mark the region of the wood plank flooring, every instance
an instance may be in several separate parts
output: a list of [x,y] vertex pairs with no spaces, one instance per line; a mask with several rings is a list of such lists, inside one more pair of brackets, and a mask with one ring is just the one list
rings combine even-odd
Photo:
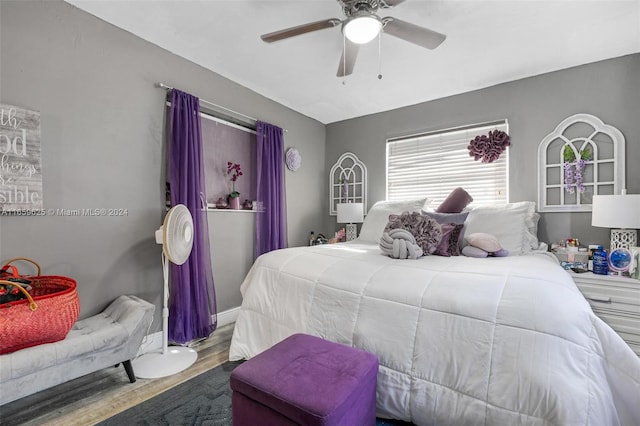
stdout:
[[196,363],[184,371],[169,377],[157,379],[138,379],[134,384],[130,383],[122,366],[102,370],[7,404],[0,406],[0,422],[3,426],[16,425],[86,426],[95,424],[136,405],[196,376],[227,361],[234,323],[215,330],[213,336],[193,347],[199,353]]

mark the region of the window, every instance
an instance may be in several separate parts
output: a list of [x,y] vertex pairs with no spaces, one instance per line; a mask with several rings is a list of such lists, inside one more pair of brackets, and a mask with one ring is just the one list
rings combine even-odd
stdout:
[[[206,202],[213,205],[219,197],[227,200],[227,195],[234,190],[240,193],[241,200],[256,200],[255,170],[257,169],[256,162],[256,131],[205,113],[201,113],[201,124],[203,143],[203,158],[205,170],[206,194]],[[240,164],[243,174],[233,185],[227,172],[227,162]]]
[[423,196],[427,196],[433,200],[432,205],[440,204],[455,187],[463,187],[474,199],[473,205],[508,203],[508,149],[497,160],[491,163],[476,161],[470,156],[467,148],[469,141],[492,130],[501,130],[508,133],[508,122],[502,121],[482,124],[389,139],[387,141],[387,200],[399,200]]
[[[217,108],[225,108],[200,99],[201,136],[202,140],[202,154],[204,166],[205,194],[201,194],[203,206],[214,205],[219,197],[227,201],[228,194],[234,190],[240,193],[240,200],[255,200],[257,191],[255,173],[257,169],[256,150],[256,134],[255,125],[251,124],[226,113],[217,111]],[[227,172],[227,162],[238,163],[241,167],[243,174],[233,185]],[[167,182],[165,197],[167,210],[170,206],[170,189]],[[171,102],[167,100],[165,113],[169,121]],[[204,109],[203,103],[216,107]],[[235,114],[242,116],[242,114],[227,110]]]

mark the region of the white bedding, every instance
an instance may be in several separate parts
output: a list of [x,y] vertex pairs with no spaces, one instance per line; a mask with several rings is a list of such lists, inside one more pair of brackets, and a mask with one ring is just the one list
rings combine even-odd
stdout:
[[380,362],[377,399],[378,415],[426,425],[636,425],[640,424],[640,360],[613,330],[596,317],[568,274],[551,259],[541,254],[484,259],[430,256],[415,260],[396,260],[381,255],[377,245],[355,242],[351,243],[286,249],[268,253],[257,260],[242,285],[243,303],[235,328],[230,350],[230,360],[248,359],[294,333],[303,332],[367,350],[378,355]]

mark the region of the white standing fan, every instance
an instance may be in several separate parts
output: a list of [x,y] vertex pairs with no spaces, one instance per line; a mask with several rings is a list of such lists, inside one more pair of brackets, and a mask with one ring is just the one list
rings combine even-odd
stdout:
[[168,307],[169,293],[169,261],[175,264],[180,265],[186,262],[192,250],[194,235],[194,229],[192,217],[187,207],[181,203],[169,209],[163,224],[155,233],[156,242],[163,245],[162,260],[164,281],[163,308],[162,314],[163,320],[163,345],[161,353],[148,353],[140,356],[133,361],[135,375],[141,378],[156,378],[169,376],[184,370],[193,364],[197,359],[197,352],[190,348],[179,346],[168,347],[168,325],[169,311]]

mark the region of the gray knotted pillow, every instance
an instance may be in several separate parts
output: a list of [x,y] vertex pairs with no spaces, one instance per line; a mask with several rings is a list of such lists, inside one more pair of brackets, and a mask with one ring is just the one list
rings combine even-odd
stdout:
[[404,229],[413,235],[417,244],[422,250],[425,255],[434,253],[437,249],[442,237],[442,233],[441,228],[437,221],[427,216],[423,215],[419,212],[405,212],[399,215],[389,215],[389,221],[385,228],[384,232],[388,232],[393,229]]

